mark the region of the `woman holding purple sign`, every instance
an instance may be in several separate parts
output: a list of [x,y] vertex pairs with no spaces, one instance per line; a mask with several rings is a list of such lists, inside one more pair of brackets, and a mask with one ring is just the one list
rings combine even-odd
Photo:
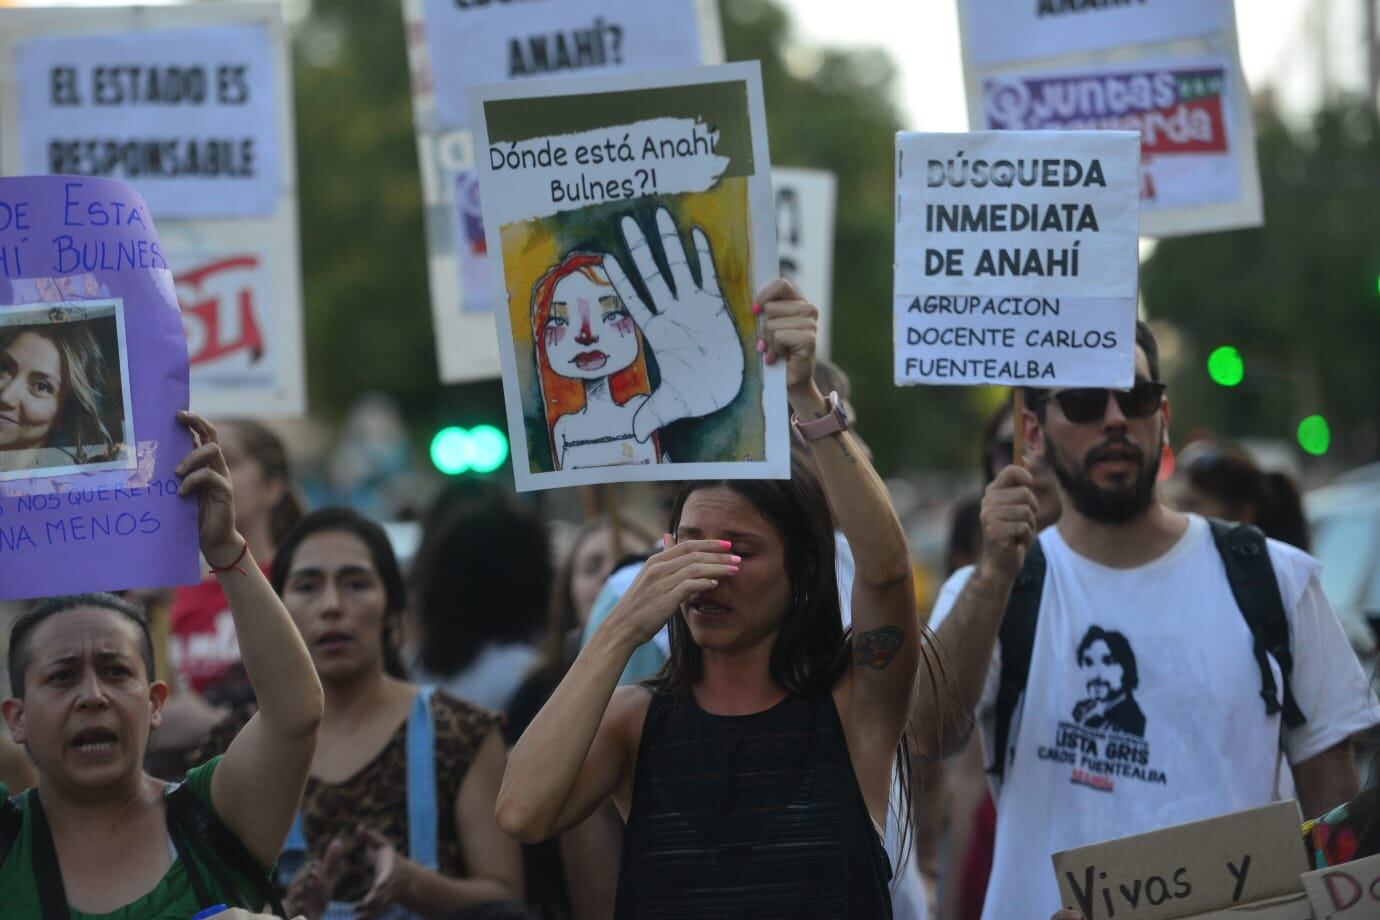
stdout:
[[18,618],[11,629],[8,660],[12,695],[1,707],[12,740],[26,747],[38,771],[38,787],[7,801],[0,786],[0,891],[4,915],[64,920],[72,915],[114,920],[184,920],[215,905],[237,905],[256,910],[275,900],[268,879],[293,820],[310,765],[323,712],[323,692],[303,640],[235,527],[233,487],[213,426],[193,414],[180,413],[196,445],[177,467],[180,495],[198,498],[200,551],[213,565],[234,616],[245,664],[262,706],[225,754],[190,772],[184,783],[169,786],[142,769],[150,733],[160,725],[169,687],[153,673],[152,642],[144,613],[109,593],[49,598]]

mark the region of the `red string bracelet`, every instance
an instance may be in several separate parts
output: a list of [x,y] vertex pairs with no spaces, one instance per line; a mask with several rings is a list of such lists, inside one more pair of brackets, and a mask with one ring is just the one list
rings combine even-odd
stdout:
[[241,568],[239,564],[245,557],[248,551],[248,543],[245,541],[241,550],[237,557],[228,565],[219,567],[212,565],[209,570],[211,574],[218,574],[231,571],[236,572],[241,575],[248,574]]

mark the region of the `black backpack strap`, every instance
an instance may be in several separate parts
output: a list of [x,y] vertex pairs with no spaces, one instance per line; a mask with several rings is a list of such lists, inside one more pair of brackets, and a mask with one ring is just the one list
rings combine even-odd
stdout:
[[[1305,718],[1294,699],[1291,689],[1292,656],[1288,621],[1265,537],[1260,530],[1252,525],[1208,519],[1214,540],[1222,559],[1233,596],[1254,637],[1254,654],[1261,673],[1261,694],[1268,714],[1282,713],[1283,724],[1291,729],[1305,723]],[[1270,656],[1279,664],[1283,683],[1282,706],[1269,663]]]
[[[262,905],[271,906],[278,916],[288,916],[265,868],[261,866],[239,838],[190,788],[183,784],[174,789],[168,796],[168,824],[177,846],[182,850],[184,839],[203,859],[203,863],[225,895],[238,900],[240,906],[257,910]],[[245,898],[238,885],[221,871],[217,860],[223,862],[240,875],[252,881],[254,904]],[[187,860],[190,878],[192,869],[191,860]]]
[[60,869],[48,823],[36,789],[28,792],[28,810],[32,826],[31,835],[33,846],[32,866],[43,920],[69,920],[70,914]]
[[995,741],[988,773],[999,780],[1004,776],[1011,725],[1017,705],[1025,689],[1028,679],[1046,569],[1046,560],[1037,535],[1027,549],[1024,564],[1014,583],[998,636],[1001,652],[1000,682],[995,705]]
[[3,864],[19,835],[22,829],[23,817],[22,811],[18,803],[19,795],[12,798],[5,795],[6,790],[4,784],[0,784],[0,864]]

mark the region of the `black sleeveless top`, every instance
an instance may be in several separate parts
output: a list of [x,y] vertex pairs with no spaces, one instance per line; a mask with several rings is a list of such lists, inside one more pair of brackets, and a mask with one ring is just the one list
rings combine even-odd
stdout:
[[791,694],[767,711],[743,716],[716,716],[701,710],[690,693],[653,693],[643,728],[623,848],[615,920],[890,920],[889,862],[858,787],[832,696],[828,692],[809,697]]

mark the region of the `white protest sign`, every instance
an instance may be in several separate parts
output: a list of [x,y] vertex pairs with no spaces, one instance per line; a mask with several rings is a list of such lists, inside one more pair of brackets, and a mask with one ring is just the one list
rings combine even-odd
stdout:
[[1299,839],[1299,814],[1296,802],[1288,801],[1057,853],[1051,857],[1060,888],[1060,902],[1078,909],[1086,920],[1133,918],[1137,920],[1172,920],[1300,892],[1300,875],[1308,866]]
[[273,41],[265,25],[245,24],[85,35],[39,35],[19,41],[15,48],[23,172],[36,175],[52,173],[103,176],[136,184],[160,220],[272,214],[280,191],[277,127],[275,114]]
[[[1140,234],[1155,238],[1258,226],[1264,218],[1249,93],[1239,61],[1234,11],[1229,0],[1147,0],[1141,3],[1049,3],[1045,0],[960,0],[960,15],[970,126],[988,130],[1134,130],[1143,133]],[[998,56],[990,54],[996,42],[1006,49]]]
[[283,414],[284,408],[305,406],[305,383],[301,356],[303,347],[300,311],[288,308],[297,298],[298,259],[294,238],[275,246],[275,241],[230,222],[199,223],[185,222],[170,224],[175,230],[164,237],[188,343],[193,409],[212,417]]
[[832,277],[835,221],[836,181],[832,173],[819,170],[775,167],[771,173],[776,198],[777,236],[781,275],[794,283],[819,309],[817,353],[826,359],[830,355],[832,339]]
[[693,66],[701,63],[697,0],[517,0],[423,0],[438,125],[445,127],[468,127],[468,112],[464,92],[466,87],[514,79],[595,74]]
[[1380,917],[1380,854],[1304,874],[1302,880],[1317,920],[1375,920]]
[[1132,132],[981,132],[966,134],[901,133],[897,134],[894,318],[895,383],[899,384],[987,384],[1042,386],[1130,386],[1133,378],[1138,245],[1139,140]]
[[[217,3],[192,6],[0,9],[0,166],[5,172],[108,171],[142,191],[157,221],[181,308],[191,361],[191,407],[210,416],[296,416],[306,411],[292,98],[286,29],[277,3]],[[31,162],[48,152],[75,160]]]
[[1224,31],[1233,16],[1231,0],[958,0],[967,40],[967,55],[973,64],[985,65],[1056,56],[1064,54],[1206,36]]
[[1235,201],[1243,195],[1237,152],[1232,136],[1233,88],[1231,61],[1220,55],[1212,58],[1072,71],[1030,72],[988,77],[982,81],[982,128],[992,130],[1058,130],[1111,129],[1140,131],[1142,140],[1142,217],[1166,210]]
[[[478,185],[465,91],[466,86],[568,72],[576,75],[720,63],[724,56],[715,0],[667,0],[654,4],[602,0],[403,0],[428,250],[428,276],[440,379],[448,383],[498,377],[499,365],[487,249],[478,202]],[[460,47],[470,48],[474,54],[459,54]]]
[[712,477],[784,478],[789,475],[789,437],[782,365],[767,367],[755,349],[758,321],[751,311],[753,295],[779,269],[765,120],[758,65],[752,64],[564,80],[513,82],[470,90],[487,246],[491,261],[507,412],[519,490],[612,482]]

